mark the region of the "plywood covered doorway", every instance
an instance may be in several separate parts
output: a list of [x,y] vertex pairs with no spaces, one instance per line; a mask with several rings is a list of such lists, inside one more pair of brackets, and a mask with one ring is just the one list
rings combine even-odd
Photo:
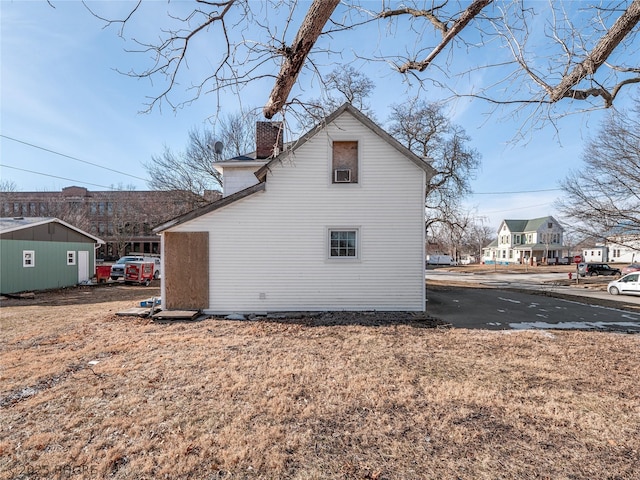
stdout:
[[207,309],[209,305],[209,237],[208,232],[164,232],[164,270],[163,275],[165,284],[164,299],[165,308],[169,310],[184,310]]

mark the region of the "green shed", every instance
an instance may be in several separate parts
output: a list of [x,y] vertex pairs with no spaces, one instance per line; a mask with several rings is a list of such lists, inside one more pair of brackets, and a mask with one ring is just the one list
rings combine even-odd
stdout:
[[50,217],[20,217],[18,218],[0,218],[0,293],[6,294],[66,287],[89,281],[95,275],[95,252],[98,245],[105,242],[59,219]]

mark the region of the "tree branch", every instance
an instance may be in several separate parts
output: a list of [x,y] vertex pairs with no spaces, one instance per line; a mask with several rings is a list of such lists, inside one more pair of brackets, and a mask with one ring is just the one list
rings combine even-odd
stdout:
[[550,94],[550,102],[556,102],[564,98],[584,99],[591,95],[597,96],[602,94],[603,89],[575,90],[571,88],[589,75],[593,75],[625,37],[625,36],[631,32],[640,21],[640,0],[634,0],[628,8],[616,21],[606,34],[602,37],[598,43],[585,59],[574,67],[574,68],[568,75],[564,76],[560,83],[554,88]]
[[408,15],[415,17],[424,17],[428,19],[436,29],[440,30],[443,36],[445,36],[449,30],[447,24],[431,13],[441,7],[434,7],[428,11],[424,10],[419,10],[406,7],[406,8],[384,11],[379,14],[377,18],[388,18],[393,16]]
[[397,68],[400,73],[405,73],[410,70],[417,70],[423,72],[438,55],[450,42],[457,35],[466,27],[469,22],[479,14],[481,10],[494,0],[475,0],[460,16],[454,23],[450,29],[444,33],[442,41],[432,51],[425,59],[419,62],[411,61]]

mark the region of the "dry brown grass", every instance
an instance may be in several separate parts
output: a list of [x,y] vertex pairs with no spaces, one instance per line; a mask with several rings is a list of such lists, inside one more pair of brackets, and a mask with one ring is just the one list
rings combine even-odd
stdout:
[[[475,273],[517,273],[521,274],[534,273],[562,273],[575,272],[576,268],[576,264],[566,265],[544,265],[534,266],[515,264],[504,265],[500,264],[494,265],[474,264],[469,265],[447,266],[428,266],[428,270],[438,269],[456,272]],[[610,263],[613,267],[616,264]]]
[[242,478],[335,479],[640,479],[640,395],[638,386],[640,336],[579,332],[501,332],[425,329],[411,323],[314,325],[314,321],[232,321],[211,319],[191,323],[155,324],[147,320],[114,316],[115,311],[136,305],[127,295],[143,300],[150,290],[103,289],[120,299],[79,305],[26,305],[16,301],[0,309],[0,478],[151,478],[238,479]]

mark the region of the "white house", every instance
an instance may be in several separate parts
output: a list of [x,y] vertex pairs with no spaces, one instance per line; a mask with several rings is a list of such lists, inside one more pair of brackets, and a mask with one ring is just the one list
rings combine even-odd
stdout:
[[[344,310],[425,311],[424,197],[426,181],[433,171],[426,162],[408,150],[353,106],[345,104],[283,152],[280,123],[265,122],[258,125],[256,155],[218,163],[224,174],[224,197],[218,201],[158,226],[163,252],[162,305],[164,309],[199,309],[212,314],[288,311],[331,311]],[[268,141],[261,137],[265,130]]]
[[609,261],[608,254],[608,247],[600,245],[601,246],[594,246],[587,248],[582,249],[582,257],[585,262],[605,262]]
[[498,263],[504,264],[515,263],[556,263],[563,255],[563,227],[551,216],[527,220],[503,220],[499,226],[496,239],[483,249],[483,262],[487,264]]
[[630,238],[623,241],[619,239],[613,240],[607,242],[608,256],[607,261],[622,263],[640,263],[640,239],[637,235],[636,238]]
[[640,234],[637,227],[622,224],[611,229],[611,230],[605,238],[603,243],[596,243],[592,246],[588,246],[583,249],[583,255],[586,262],[605,262],[628,263],[636,263],[640,262]]

